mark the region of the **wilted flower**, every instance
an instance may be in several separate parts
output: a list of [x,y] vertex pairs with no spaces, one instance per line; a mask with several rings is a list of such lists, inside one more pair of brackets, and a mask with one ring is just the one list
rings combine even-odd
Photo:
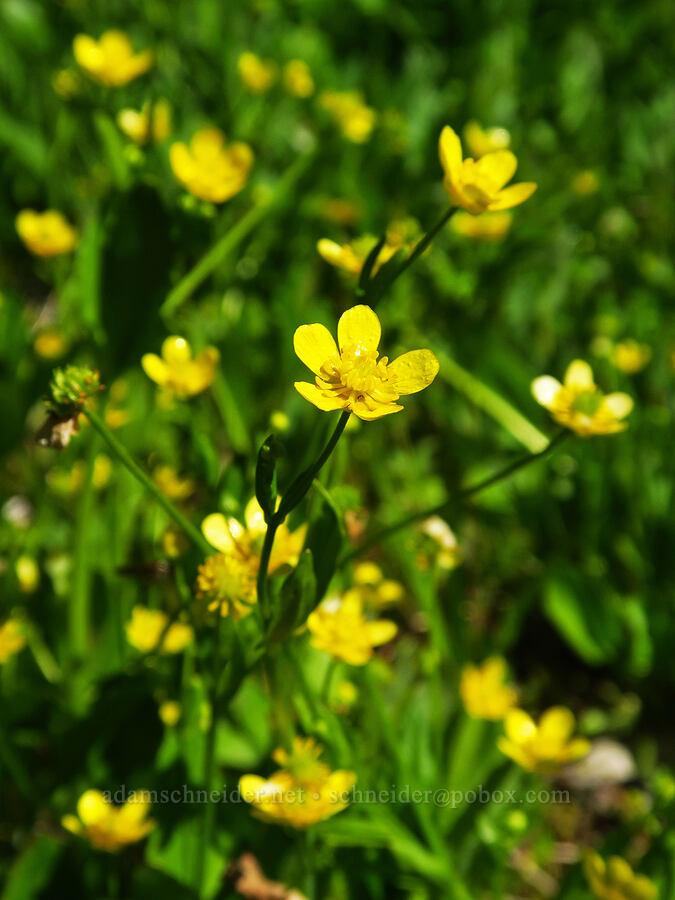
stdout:
[[389,364],[387,356],[378,360],[378,347],[381,334],[380,322],[375,312],[367,305],[358,305],[344,312],[338,323],[339,352],[332,336],[326,327],[320,324],[302,325],[296,331],[294,337],[295,352],[304,364],[316,374],[315,384],[295,381],[295,387],[304,398],[323,411],[348,409],[362,419],[372,420],[404,409],[396,402],[400,396],[415,393],[425,388],[434,380],[439,368],[438,360],[431,350],[425,349],[407,352]]
[[587,196],[597,192],[599,185],[599,180],[597,174],[591,170],[583,170],[576,173],[573,177],[571,183],[572,191],[579,196]]
[[155,354],[149,353],[143,355],[141,362],[144,371],[152,380],[175,396],[183,398],[195,395],[207,389],[214,381],[220,352],[214,347],[207,347],[193,358],[190,344],[181,336],[170,336],[164,340],[161,350],[161,358]]
[[189,146],[182,142],[172,143],[170,150],[170,162],[174,175],[193,195],[212,203],[222,203],[241,191],[246,184],[253,161],[253,153],[250,147],[242,142],[225,143],[225,135],[216,127],[204,127],[196,132],[191,139]]
[[452,202],[475,215],[488,211],[504,210],[519,205],[529,198],[536,189],[537,185],[533,183],[518,183],[505,188],[506,183],[513,177],[517,167],[517,160],[514,154],[507,150],[501,150],[488,153],[477,161],[472,158],[463,159],[460,139],[450,126],[444,126],[439,141],[439,157],[444,170],[444,187]]
[[299,59],[292,59],[284,66],[283,73],[284,86],[289,93],[297,97],[304,98],[310,97],[314,92],[315,86],[311,71],[307,63]]
[[476,160],[489,153],[507,149],[510,144],[510,134],[505,128],[495,127],[483,129],[477,121],[469,121],[463,131],[464,140],[471,154]]
[[565,707],[560,706],[551,708],[542,714],[538,724],[522,709],[512,709],[506,714],[505,721],[506,736],[500,737],[498,743],[499,749],[526,770],[547,774],[554,774],[564,765],[575,761],[585,755],[590,749],[590,743],[584,738],[571,739],[575,726],[575,718],[571,711]]
[[154,820],[148,818],[150,804],[142,791],[137,792],[122,806],[114,806],[101,791],[88,790],[80,798],[77,805],[77,816],[67,815],[63,817],[62,824],[67,830],[88,840],[95,848],[109,852],[116,852],[128,845],[143,840],[155,826]]
[[329,112],[336,123],[340,128],[345,137],[356,143],[364,143],[369,140],[376,122],[376,111],[365,104],[361,92],[357,91],[338,92],[334,91],[323,91],[319,98],[320,104]]
[[152,103],[146,102],[140,110],[126,108],[120,111],[117,116],[117,123],[123,133],[131,140],[141,146],[152,140],[159,144],[168,138],[171,132],[171,107],[167,100],[159,99]]
[[[220,609],[221,615],[231,615],[237,620],[250,613],[257,598],[257,577],[262,546],[266,530],[263,512],[256,498],[252,498],[244,509],[244,526],[237,519],[218,513],[209,514],[202,522],[202,531],[207,540],[220,552],[207,558],[199,568],[196,587],[198,597],[207,600],[209,612]],[[286,565],[293,566],[297,564],[304,542],[307,526],[303,525],[292,533],[283,522],[277,530],[267,572],[271,573]]]
[[372,658],[374,648],[392,640],[398,630],[396,624],[388,620],[368,621],[363,614],[361,597],[352,592],[342,597],[330,597],[308,616],[307,624],[311,637],[312,646],[352,665],[364,665]]
[[88,35],[80,34],[74,38],[73,49],[76,61],[91,77],[107,86],[122,86],[143,74],[154,64],[154,53],[150,50],[145,50],[135,55],[130,39],[125,33],[117,30],[111,30],[104,33],[98,41]]
[[20,211],[16,218],[16,229],[22,241],[33,254],[44,257],[50,257],[70,252],[76,246],[78,239],[78,234],[75,228],[69,224],[65,217],[58,211],[50,210],[40,213],[30,209]]
[[462,211],[457,211],[450,220],[450,226],[454,232],[464,237],[491,242],[500,242],[508,233],[511,227],[513,217],[509,211],[486,213],[475,215]]
[[586,857],[584,863],[585,872],[591,889],[594,895],[601,900],[656,900],[658,893],[656,885],[644,875],[638,875],[634,873],[630,865],[622,857],[612,856],[606,861],[595,852],[591,852]]
[[264,93],[273,85],[277,76],[277,66],[274,61],[262,59],[252,52],[244,52],[239,57],[237,63],[237,69],[242,82],[251,93],[259,94]]
[[592,370],[588,363],[581,360],[575,360],[567,367],[563,384],[551,376],[541,376],[532,381],[532,392],[538,403],[548,409],[556,421],[583,436],[616,433],[627,429],[627,423],[622,421],[633,409],[633,400],[629,395],[619,392],[603,395],[594,382]]
[[[176,622],[170,625],[168,615],[162,611],[139,606],[135,606],[132,610],[132,616],[125,626],[128,642],[140,652],[147,653],[154,651],[164,654],[173,654],[181,652],[193,640],[194,634],[190,626],[181,622]],[[157,647],[163,635],[161,646]]]
[[501,657],[491,657],[479,665],[466,665],[462,671],[460,685],[460,694],[466,710],[474,718],[493,720],[503,719],[507,712],[517,704],[517,691],[505,682],[506,674],[506,663]]
[[16,619],[10,618],[0,625],[0,665],[4,664],[11,657],[20,651],[27,643],[20,624]]
[[639,343],[632,339],[627,339],[616,344],[611,351],[610,359],[615,367],[626,374],[635,374],[642,370],[650,361],[652,354],[652,348],[648,345]]
[[328,766],[318,761],[323,749],[312,739],[294,738],[291,754],[280,748],[274,752],[273,758],[282,768],[267,779],[252,774],[242,776],[238,784],[243,799],[254,805],[263,818],[269,821],[298,828],[308,827],[332,816],[344,809],[349,804],[348,793],[356,782],[355,773],[345,770],[331,771]]
[[[89,400],[103,388],[98,372],[86,366],[68,365],[53,370],[52,379],[49,386],[50,394],[45,403],[48,409],[56,415],[67,417],[80,412]],[[73,429],[77,431],[77,422]]]

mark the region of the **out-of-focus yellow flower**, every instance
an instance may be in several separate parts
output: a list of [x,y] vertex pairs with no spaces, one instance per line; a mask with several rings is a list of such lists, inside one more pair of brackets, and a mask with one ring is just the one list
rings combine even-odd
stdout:
[[15,570],[17,579],[21,592],[27,594],[33,593],[37,588],[40,582],[40,571],[36,561],[33,557],[27,554],[22,554],[17,559],[15,563]]
[[364,665],[372,658],[374,648],[392,640],[398,630],[395,623],[387,620],[368,621],[363,614],[361,599],[357,594],[352,592],[341,597],[330,597],[308,616],[307,624],[311,637],[312,646],[352,665]]
[[52,75],[52,86],[56,94],[64,99],[69,100],[79,93],[81,86],[80,76],[73,70],[68,68],[59,70]]
[[461,236],[483,241],[498,242],[502,241],[510,230],[513,218],[509,211],[486,213],[479,215],[473,215],[464,211],[459,211],[450,219],[450,224],[453,231]]
[[104,33],[98,41],[88,35],[80,34],[75,37],[73,44],[74,55],[77,62],[92,78],[107,86],[122,86],[145,73],[154,64],[154,54],[149,48],[135,55],[130,38],[123,32],[116,30],[111,30]]
[[172,125],[172,116],[170,103],[165,99],[158,99],[155,103],[146,102],[140,110],[126,108],[120,111],[117,116],[117,123],[122,132],[131,140],[139,145],[144,145],[152,139],[155,143],[160,143],[167,139],[171,133]]
[[335,692],[337,709],[347,710],[354,706],[358,699],[359,691],[352,681],[344,679],[339,683]]
[[583,738],[571,739],[575,726],[575,718],[571,711],[564,706],[550,708],[542,714],[538,724],[522,709],[512,709],[506,714],[505,721],[506,736],[500,737],[498,743],[499,749],[526,770],[546,774],[553,774],[566,764],[573,762],[587,754],[590,748],[589,742]]
[[589,885],[594,895],[601,900],[655,900],[658,896],[658,890],[655,884],[645,876],[635,874],[629,864],[622,857],[612,856],[606,861],[595,852],[591,852],[585,857],[584,868]]
[[168,727],[174,727],[180,719],[182,710],[181,709],[181,705],[176,701],[168,700],[161,703],[158,711],[161,721]]
[[174,175],[193,195],[212,203],[223,203],[242,190],[247,181],[254,157],[250,147],[242,142],[225,143],[225,135],[216,127],[204,127],[196,132],[191,139],[189,146],[182,142],[172,143],[170,150],[170,162]]
[[16,229],[23,242],[32,253],[39,256],[50,257],[70,252],[76,246],[78,239],[78,234],[75,228],[69,224],[65,217],[58,211],[50,210],[40,213],[30,209],[20,211],[16,218]]
[[193,359],[190,344],[181,336],[170,336],[164,340],[161,350],[161,357],[151,353],[144,354],[140,362],[146,374],[161,387],[167,390],[173,395],[183,398],[195,395],[207,389],[214,381],[220,352],[214,347],[206,347]]
[[500,150],[488,153],[476,161],[472,158],[463,159],[460,139],[450,126],[444,126],[439,141],[439,154],[444,173],[444,187],[452,202],[474,215],[489,211],[506,210],[522,203],[529,198],[536,189],[537,184],[524,182],[504,187],[513,176],[517,167],[516,155],[507,150]]
[[360,217],[360,210],[359,205],[355,202],[340,198],[323,197],[318,201],[318,211],[321,216],[330,221],[343,225],[351,225]]
[[267,779],[252,774],[242,776],[238,784],[243,799],[254,805],[259,814],[268,821],[289,825],[296,828],[304,828],[331,817],[345,808],[349,802],[349,794],[356,781],[355,773],[345,770],[331,771],[328,766],[318,761],[323,749],[312,739],[295,738],[290,754],[280,748],[274,752],[273,758],[282,768]]
[[270,416],[270,427],[277,432],[284,433],[289,430],[291,422],[289,416],[281,410],[275,410]]
[[[77,459],[69,470],[54,468],[47,472],[46,479],[50,488],[59,494],[68,495],[77,493],[83,485],[87,469],[86,462]],[[92,486],[99,491],[106,487],[109,482],[112,472],[112,462],[106,454],[99,454],[95,457],[92,478]]]
[[354,586],[348,589],[344,594],[345,599],[352,596],[357,597],[364,608],[380,609],[391,604],[399,602],[404,596],[405,592],[403,585],[399,582],[391,579],[385,579],[380,567],[372,561],[364,561],[355,565],[353,572]]
[[[169,620],[168,615],[162,611],[139,606],[135,606],[132,610],[132,616],[125,626],[128,641],[135,648],[141,652],[146,653],[156,650],[163,654],[173,654],[181,652],[186,646],[192,642],[194,635],[192,628],[185,623],[175,622],[167,627]],[[163,634],[164,635],[159,648],[157,647]]]
[[68,831],[85,838],[97,849],[115,853],[128,845],[144,839],[155,826],[154,820],[148,818],[150,805],[144,791],[138,791],[122,806],[114,806],[101,791],[88,790],[80,798],[77,805],[77,815],[67,815],[62,818],[62,824]]
[[563,384],[551,376],[541,376],[532,381],[532,393],[538,403],[548,409],[556,421],[583,436],[617,433],[627,429],[627,423],[622,421],[633,409],[633,400],[629,395],[619,392],[604,395],[595,384],[591,367],[583,360],[575,360],[567,367]]
[[493,720],[503,719],[507,712],[517,704],[517,691],[505,682],[507,672],[504,659],[493,656],[480,665],[468,665],[463,668],[460,683],[460,694],[466,710],[474,718]]
[[420,531],[434,542],[435,548],[434,560],[440,568],[450,570],[456,567],[461,561],[461,548],[454,533],[446,521],[438,516],[433,516],[421,522]]
[[610,358],[614,366],[626,374],[635,374],[642,370],[650,361],[652,354],[652,348],[648,345],[639,343],[632,339],[627,339],[618,343],[613,347]]
[[195,480],[188,476],[181,478],[175,468],[168,465],[162,465],[155,468],[153,472],[153,480],[163,493],[172,500],[185,500],[195,492]]
[[283,80],[285,89],[291,94],[300,98],[306,98],[311,96],[314,92],[315,86],[311,71],[307,63],[299,59],[292,59],[284,66],[283,73]]
[[4,664],[11,657],[20,651],[26,645],[26,639],[22,632],[20,623],[16,619],[10,618],[0,626],[0,665]]
[[[223,616],[231,615],[237,620],[249,614],[257,600],[257,588],[256,584],[261,551],[266,529],[263,512],[255,496],[248,503],[244,512],[244,526],[235,518],[216,513],[208,515],[202,522],[202,531],[207,540],[220,552],[207,558],[198,570],[197,585],[197,597],[207,600],[209,612],[219,610]],[[293,566],[297,564],[304,542],[307,528],[305,524],[292,533],[283,522],[277,530],[268,568],[268,573],[273,573],[285,565]]]
[[354,143],[366,143],[370,138],[377,119],[376,111],[365,104],[361,92],[357,91],[338,92],[334,91],[323,91],[319,98],[320,105],[328,111],[345,136]]
[[415,393],[422,390],[432,383],[439,369],[438,360],[431,350],[424,349],[407,352],[389,364],[387,356],[377,360],[381,328],[377,314],[367,305],[358,305],[344,312],[338,323],[338,335],[339,349],[327,328],[320,324],[302,325],[296,331],[294,337],[295,352],[303,363],[315,373],[315,384],[295,381],[295,388],[307,400],[323,411],[348,409],[364,420],[372,420],[404,409],[396,402],[400,396]]
[[507,149],[510,144],[510,134],[505,128],[495,127],[483,129],[477,121],[469,121],[463,131],[463,138],[472,157],[478,159],[489,153]]
[[[367,235],[342,245],[329,239],[323,238],[317,242],[317,250],[325,261],[354,275],[359,275],[370,252],[377,243],[377,237]],[[374,264],[371,275],[375,275],[381,266],[389,260],[402,245],[393,245],[386,242],[382,247]]]
[[572,191],[579,196],[587,196],[597,192],[599,185],[599,180],[596,172],[589,170],[583,170],[576,173],[573,177],[571,183]]
[[48,360],[58,359],[66,353],[69,347],[68,342],[63,334],[58,328],[50,327],[42,330],[36,335],[33,346],[35,353],[42,358]]
[[92,475],[92,483],[95,489],[100,490],[106,487],[110,480],[112,472],[112,463],[109,457],[104,454],[98,454],[95,459]]
[[237,69],[242,82],[251,93],[262,94],[269,90],[277,78],[277,64],[271,60],[264,60],[252,52],[244,52],[239,57],[237,63]]
[[164,532],[162,536],[162,547],[164,552],[169,558],[174,559],[182,555],[189,548],[189,543],[183,531],[174,526],[169,526]]

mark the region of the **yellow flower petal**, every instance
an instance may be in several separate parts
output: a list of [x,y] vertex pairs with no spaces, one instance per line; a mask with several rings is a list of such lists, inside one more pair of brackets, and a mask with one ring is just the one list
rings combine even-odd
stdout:
[[432,383],[439,370],[439,363],[434,353],[426,348],[405,353],[388,365],[389,381],[399,395],[407,395],[420,391]]
[[355,345],[367,350],[377,350],[381,335],[381,327],[378,316],[369,306],[360,304],[344,312],[338,322],[338,343],[341,350],[349,346]]
[[442,130],[439,140],[439,155],[441,163],[446,174],[450,179],[454,180],[461,174],[462,164],[462,151],[460,139],[453,129],[449,126],[445,126]]
[[92,64],[92,60],[96,62],[100,59],[100,52],[98,44],[91,36],[83,34],[78,34],[73,41],[73,53],[78,64],[84,68],[88,68]]
[[128,37],[125,33],[118,30],[109,30],[101,36],[99,44],[104,53],[121,61],[125,60],[133,55],[133,47]]
[[617,392],[605,396],[602,402],[602,406],[606,409],[617,419],[621,419],[628,415],[632,410],[634,405],[633,400],[628,394]]
[[346,403],[338,397],[332,398],[328,398],[318,389],[316,385],[305,382],[295,382],[294,385],[297,391],[307,400],[323,411],[332,411],[345,408]]
[[538,377],[533,381],[531,386],[532,394],[539,404],[547,408],[551,408],[559,391],[562,390],[562,385],[558,380],[551,376],[546,375]]
[[213,513],[205,517],[201,524],[201,530],[208,542],[219,551],[224,553],[231,552],[235,547],[235,541],[228,525],[228,521],[224,515],[220,513]]
[[77,805],[77,811],[80,818],[85,826],[95,825],[108,817],[111,808],[100,791],[96,790],[87,790],[80,798]]
[[506,210],[523,203],[534,193],[537,188],[537,183],[524,182],[512,185],[499,192],[494,200],[490,202],[487,208],[490,211]]
[[357,400],[349,406],[356,416],[365,421],[371,421],[403,410],[404,407],[396,403],[378,404],[373,408],[369,407],[365,401],[361,400]]
[[572,712],[566,707],[559,706],[550,708],[542,714],[539,724],[539,735],[543,740],[565,742],[571,735],[574,729],[575,722],[575,718]]
[[155,354],[151,353],[145,353],[141,359],[142,368],[151,380],[160,385],[165,384],[169,375],[169,371],[166,363]]
[[625,860],[617,856],[613,856],[608,859],[606,869],[607,881],[612,885],[616,887],[623,887],[627,886],[632,882],[633,874],[631,867]]
[[320,374],[321,366],[339,353],[334,339],[326,327],[320,324],[316,323],[309,325],[304,325],[297,328],[294,335],[294,348],[297,355],[304,364],[316,374]]
[[515,743],[518,744],[534,736],[537,732],[537,728],[533,720],[524,710],[518,709],[512,709],[507,714],[505,720],[505,730],[509,739]]
[[569,364],[564,376],[564,384],[566,388],[573,388],[581,390],[592,390],[595,386],[592,370],[589,364],[582,360],[578,359]]
[[190,142],[190,147],[195,157],[201,161],[207,161],[218,156],[223,146],[225,137],[222,131],[214,126],[207,126],[198,130],[193,136]]
[[502,150],[489,153],[482,157],[476,164],[476,169],[480,174],[484,174],[489,179],[494,190],[500,190],[513,176],[517,167],[517,159],[513,153],[507,150]]
[[78,835],[82,834],[83,830],[82,824],[78,818],[71,814],[62,816],[61,825],[66,829],[72,833]]
[[170,364],[179,364],[187,362],[191,359],[191,349],[189,343],[182,337],[173,335],[166,338],[162,344],[161,353],[163,359]]
[[383,619],[366,623],[365,629],[369,645],[374,647],[387,643],[394,638],[398,630],[397,626],[394,622]]

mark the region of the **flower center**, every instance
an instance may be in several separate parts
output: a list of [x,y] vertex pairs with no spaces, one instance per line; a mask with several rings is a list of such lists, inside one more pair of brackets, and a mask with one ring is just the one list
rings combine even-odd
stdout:
[[572,403],[572,408],[577,412],[591,417],[596,414],[602,402],[603,396],[599,390],[595,389],[590,391],[584,391],[576,396]]
[[386,357],[377,362],[378,352],[375,350],[367,350],[360,345],[354,344],[343,348],[340,360],[336,367],[339,378],[343,386],[358,394],[371,394],[382,387],[387,378]]

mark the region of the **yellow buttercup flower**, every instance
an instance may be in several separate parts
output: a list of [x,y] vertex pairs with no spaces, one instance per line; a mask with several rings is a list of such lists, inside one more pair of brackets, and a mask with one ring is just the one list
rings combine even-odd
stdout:
[[144,354],[141,361],[144,371],[152,380],[175,396],[184,398],[198,394],[208,388],[214,382],[220,352],[214,347],[207,347],[193,358],[190,344],[181,336],[170,336],[164,340],[161,350],[161,357],[151,353]]
[[508,233],[512,225],[513,217],[509,211],[486,213],[478,215],[473,215],[464,211],[457,211],[450,220],[450,226],[454,232],[464,237],[491,242],[500,242]]
[[295,738],[290,754],[280,748],[274,752],[273,758],[282,768],[266,779],[252,774],[241,776],[239,787],[243,799],[254,805],[260,816],[268,821],[303,829],[330,817],[345,809],[349,802],[349,794],[356,781],[355,773],[345,770],[331,771],[327,765],[319,761],[323,748],[312,739]]
[[158,711],[161,721],[168,727],[174,727],[180,719],[182,712],[180,703],[172,700],[166,700],[160,704]]
[[0,665],[4,664],[11,657],[20,651],[26,645],[26,639],[22,631],[20,623],[16,619],[10,618],[0,626]]
[[[257,599],[257,577],[262,546],[266,529],[263,512],[256,498],[252,498],[244,509],[244,526],[237,519],[218,513],[208,515],[202,522],[202,531],[207,540],[220,552],[207,558],[199,568],[196,586],[198,598],[207,600],[209,612],[219,610],[223,616],[231,615],[236,619],[243,618],[251,612]],[[285,565],[296,566],[301,553],[307,529],[305,524],[292,533],[283,522],[277,530],[269,564],[268,572],[273,573]]]
[[154,54],[150,49],[135,54],[129,37],[123,32],[116,30],[109,30],[103,34],[98,41],[88,35],[80,34],[74,38],[73,49],[76,61],[92,78],[107,86],[122,86],[145,73],[154,64]]
[[520,183],[504,187],[513,176],[517,167],[517,160],[514,154],[506,149],[487,153],[477,161],[470,157],[463,160],[460,139],[450,126],[444,126],[439,141],[439,157],[444,170],[444,187],[452,202],[475,215],[488,211],[506,210],[522,203],[530,197],[537,187],[536,183]]
[[238,57],[237,67],[240,78],[248,90],[252,93],[258,94],[265,93],[275,82],[277,75],[277,66],[274,61],[262,59],[252,52],[244,52]]
[[181,478],[175,468],[168,465],[162,465],[155,468],[152,476],[155,483],[166,496],[173,500],[184,500],[191,496],[195,490],[195,481],[188,476]]
[[40,579],[40,571],[37,563],[34,557],[27,554],[22,554],[17,559],[15,563],[15,570],[17,579],[21,592],[27,594],[33,593],[39,585]]
[[597,192],[599,185],[599,179],[596,173],[591,170],[582,170],[575,174],[571,182],[571,189],[579,196],[587,196]]
[[316,374],[315,384],[295,381],[295,387],[302,396],[321,410],[349,410],[364,420],[372,420],[404,409],[396,402],[400,396],[419,392],[433,382],[440,365],[432,351],[424,349],[407,352],[389,364],[387,356],[378,360],[378,348],[381,332],[380,322],[375,312],[367,305],[358,305],[344,312],[337,325],[339,349],[327,328],[320,324],[302,325],[296,331],[294,337],[295,352],[303,363]]
[[[192,628],[185,623],[177,622],[172,624],[167,628],[169,621],[168,615],[162,611],[139,606],[135,606],[132,610],[132,616],[125,626],[128,642],[140,652],[147,653],[154,651],[164,654],[172,654],[179,653],[192,642],[194,635]],[[163,634],[164,635],[159,648],[157,647]]]
[[642,370],[650,361],[652,354],[652,348],[648,345],[639,343],[632,339],[627,339],[616,344],[611,351],[610,359],[615,367],[626,374],[635,374]]
[[583,360],[574,360],[568,367],[565,374],[563,384],[551,376],[541,376],[532,381],[532,392],[538,403],[548,409],[556,421],[583,436],[616,433],[627,429],[627,423],[622,421],[633,409],[633,400],[629,395],[620,392],[604,395],[595,384],[591,367]]
[[363,614],[361,597],[352,592],[340,597],[330,597],[308,616],[307,626],[311,636],[310,642],[312,646],[352,665],[364,665],[372,658],[374,648],[392,640],[398,630],[395,623],[387,620],[368,621]]
[[58,211],[50,210],[40,213],[30,209],[20,211],[16,218],[16,229],[23,242],[32,253],[39,256],[49,257],[70,252],[77,244],[78,234],[75,228],[69,224],[65,217]]
[[474,718],[493,720],[503,719],[507,712],[515,706],[517,701],[517,691],[505,682],[506,666],[504,659],[492,656],[481,665],[468,665],[463,668],[460,683],[460,694],[466,710]]
[[323,91],[318,100],[323,108],[327,110],[341,130],[345,137],[356,143],[365,143],[370,139],[377,117],[375,110],[367,106],[364,102],[362,94],[358,91],[339,92],[335,91]]
[[155,103],[146,102],[140,110],[126,108],[120,111],[117,116],[117,122],[120,129],[130,140],[139,145],[144,145],[152,139],[155,143],[160,143],[168,138],[171,132],[172,122],[171,107],[166,99],[158,99]]
[[[334,241],[324,238],[320,239],[317,243],[317,250],[325,261],[354,275],[359,275],[368,255],[377,243],[377,237],[367,235],[349,243],[341,245]],[[381,266],[389,260],[402,245],[394,245],[387,242],[382,246],[370,275],[375,275]]]
[[658,896],[658,888],[647,876],[635,874],[626,860],[617,856],[612,856],[606,861],[595,852],[590,852],[586,857],[584,863],[585,873],[590,887],[594,895],[601,900],[655,900]]
[[69,346],[67,340],[61,331],[56,327],[42,329],[35,337],[33,348],[36,354],[44,359],[50,360],[57,359],[62,356],[67,352]]
[[283,74],[283,78],[285,89],[291,94],[300,98],[306,98],[311,96],[314,92],[315,86],[311,71],[307,63],[299,59],[292,59],[284,67]]
[[463,131],[463,137],[470,153],[474,158],[478,159],[489,153],[507,149],[510,144],[510,134],[505,128],[495,127],[483,129],[477,121],[469,121]]
[[363,561],[354,566],[353,575],[354,586],[348,589],[344,594],[345,599],[352,596],[357,597],[364,608],[378,609],[400,601],[405,593],[403,585],[399,582],[392,579],[386,579],[378,565],[371,561]]
[[189,146],[182,142],[172,143],[170,150],[170,162],[174,175],[193,195],[212,203],[223,203],[242,190],[247,181],[254,157],[250,147],[242,142],[225,143],[225,135],[216,127],[204,127],[196,132],[191,139]]
[[575,718],[571,711],[564,706],[550,708],[542,714],[538,724],[524,711],[518,708],[508,711],[505,718],[505,726],[506,736],[500,737],[498,743],[499,749],[526,770],[546,774],[555,774],[562,766],[575,761],[587,754],[590,748],[589,742],[582,738],[571,739],[575,725]]
[[155,826],[154,820],[148,818],[150,805],[144,791],[137,791],[123,806],[114,806],[101,791],[88,790],[80,798],[77,805],[77,815],[68,815],[63,817],[62,824],[68,831],[85,838],[97,849],[115,853],[128,845],[144,839]]

